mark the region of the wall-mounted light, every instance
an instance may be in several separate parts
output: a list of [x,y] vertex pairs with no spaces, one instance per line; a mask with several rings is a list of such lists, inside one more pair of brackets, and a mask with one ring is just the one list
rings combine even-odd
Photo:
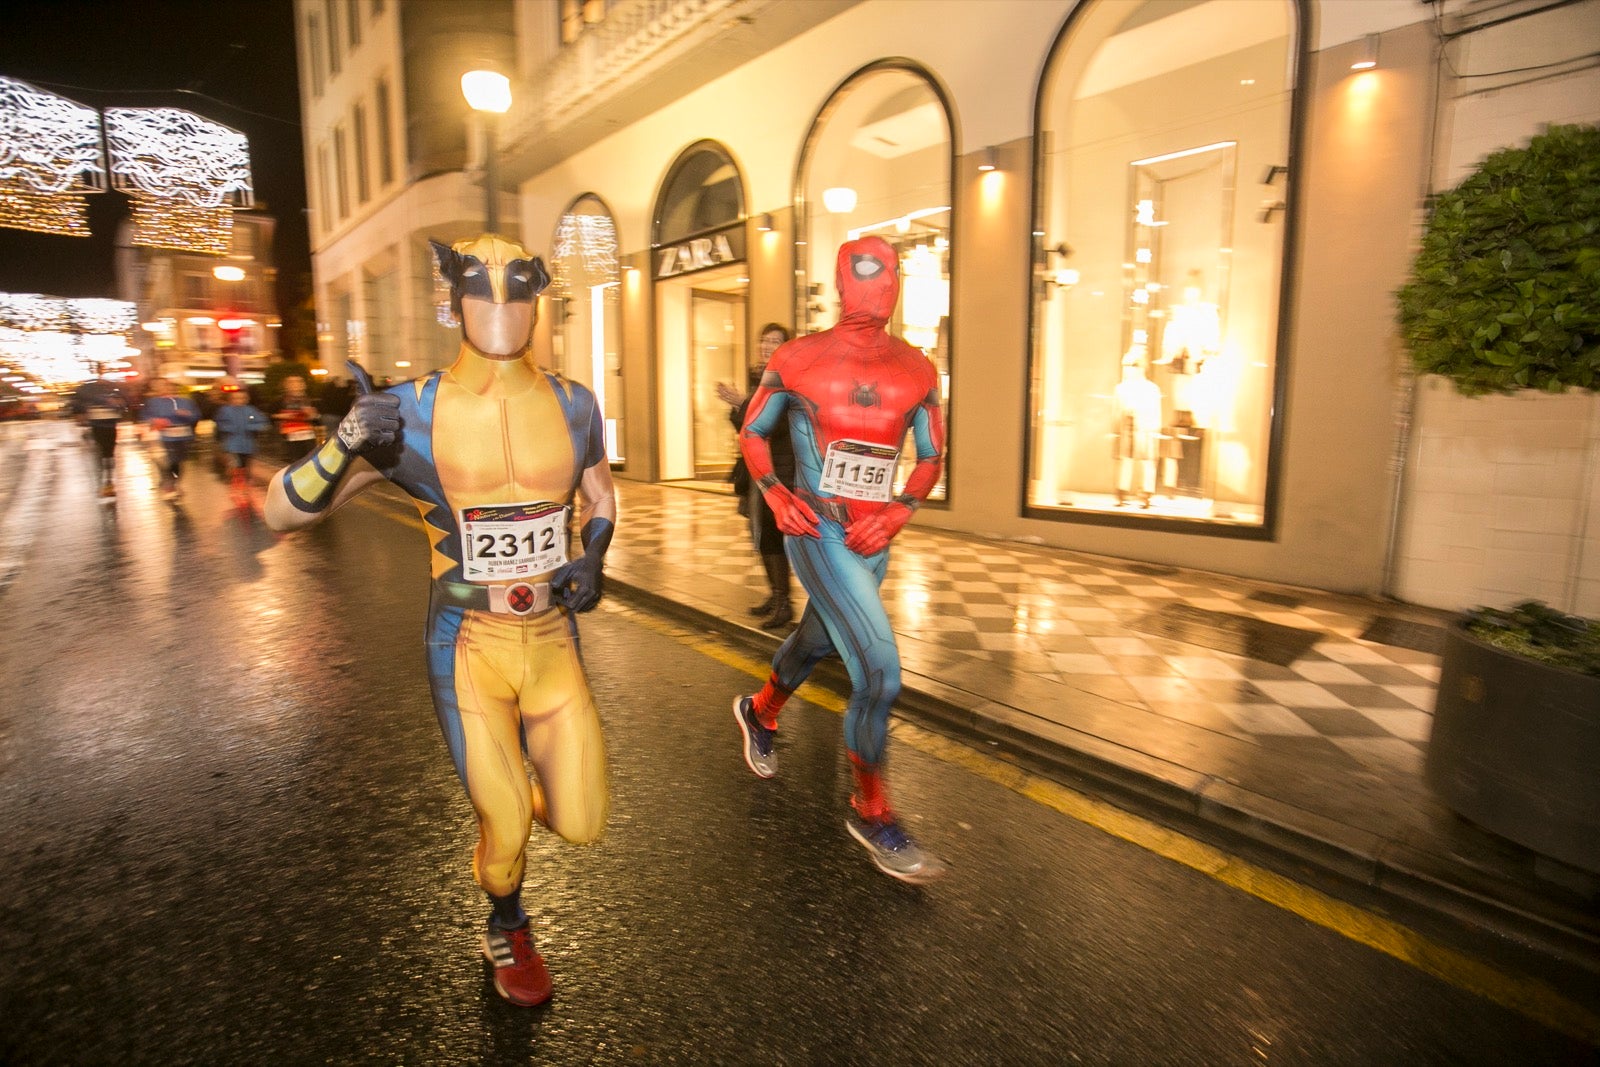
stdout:
[[758,232],[771,232],[775,227],[774,221],[770,213],[763,213],[756,218]]
[[233,265],[218,265],[213,268],[213,275],[216,279],[224,281],[242,281],[246,274],[243,268]]
[[1355,56],[1350,65],[1351,70],[1367,70],[1375,68],[1378,64],[1379,34],[1375,33],[1366,34],[1361,40]]
[[996,170],[998,165],[997,152],[995,146],[987,146],[980,155],[977,170],[981,172],[990,172]]
[[857,192],[851,187],[832,187],[824,190],[822,196],[824,206],[827,211],[833,214],[843,214],[854,210],[857,203]]

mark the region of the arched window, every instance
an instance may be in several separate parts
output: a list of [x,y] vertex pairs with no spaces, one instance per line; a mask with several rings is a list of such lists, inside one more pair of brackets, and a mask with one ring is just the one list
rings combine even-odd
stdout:
[[670,245],[743,220],[744,214],[743,185],[737,167],[722,146],[710,141],[703,141],[688,147],[674,163],[658,201],[653,242],[655,246]]
[[552,245],[549,299],[553,317],[551,332],[555,368],[568,378],[585,384],[594,392],[605,422],[606,446],[611,463],[622,462],[623,384],[621,374],[620,273],[616,225],[609,210],[597,196],[586,194],[578,198],[561,216]]
[[1292,0],[1178,5],[1150,0],[1092,0],[1075,10],[1047,65],[1039,97],[1028,515],[1126,523],[1183,522],[1201,531],[1256,537],[1270,536],[1271,470],[1281,383],[1278,361],[1280,291],[1284,274],[1287,185],[1299,53],[1297,9]]
[[[908,64],[892,60],[858,71],[833,92],[813,123],[802,155],[796,200],[797,323],[802,333],[826,329],[838,319],[838,300],[834,277],[836,252],[843,242],[869,234],[885,238],[899,254],[903,292],[890,331],[923,350],[938,365],[942,404],[949,406],[949,338],[953,150],[952,123],[947,102],[928,74]],[[936,502],[947,498],[943,478],[928,497]],[[901,479],[915,458],[903,449]]]
[[659,393],[656,404],[662,480],[687,479],[720,480],[726,477],[737,457],[737,443],[728,420],[729,407],[717,394],[718,383],[744,383],[746,376],[746,309],[748,286],[744,184],[737,164],[720,144],[706,140],[685,148],[668,170],[656,207],[652,245]]

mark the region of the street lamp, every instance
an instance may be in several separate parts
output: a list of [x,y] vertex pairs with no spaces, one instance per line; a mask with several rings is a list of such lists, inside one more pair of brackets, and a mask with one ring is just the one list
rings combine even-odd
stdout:
[[471,108],[481,115],[485,133],[485,150],[484,179],[486,198],[486,229],[490,232],[498,232],[498,181],[497,116],[506,112],[511,104],[511,92],[509,78],[492,70],[473,70],[463,74],[461,80],[463,94]]

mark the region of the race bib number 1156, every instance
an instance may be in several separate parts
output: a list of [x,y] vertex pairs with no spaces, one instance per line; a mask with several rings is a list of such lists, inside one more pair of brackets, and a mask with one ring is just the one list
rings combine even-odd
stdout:
[[892,498],[894,474],[899,452],[895,447],[849,439],[840,439],[829,444],[825,458],[819,490],[826,494],[863,501],[886,502]]
[[567,562],[567,506],[551,502],[541,502],[480,506],[461,509],[459,517],[463,549],[463,575],[469,581],[491,581],[537,575],[556,569]]

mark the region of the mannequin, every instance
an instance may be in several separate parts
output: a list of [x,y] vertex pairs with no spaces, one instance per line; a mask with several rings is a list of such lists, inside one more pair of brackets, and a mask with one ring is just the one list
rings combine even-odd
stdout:
[[1135,499],[1140,507],[1149,508],[1156,484],[1156,470],[1161,434],[1162,395],[1158,387],[1145,376],[1146,345],[1136,342],[1123,357],[1121,380],[1113,392],[1115,457],[1117,461],[1117,501],[1119,506]]
[[1183,302],[1169,309],[1167,323],[1162,333],[1162,358],[1156,362],[1168,366],[1173,411],[1171,423],[1163,432],[1162,451],[1162,486],[1173,493],[1194,494],[1199,492],[1204,441],[1204,419],[1197,416],[1196,380],[1207,359],[1220,349],[1220,319],[1217,305],[1201,299],[1201,272],[1193,269],[1188,275],[1190,284],[1185,287]]

